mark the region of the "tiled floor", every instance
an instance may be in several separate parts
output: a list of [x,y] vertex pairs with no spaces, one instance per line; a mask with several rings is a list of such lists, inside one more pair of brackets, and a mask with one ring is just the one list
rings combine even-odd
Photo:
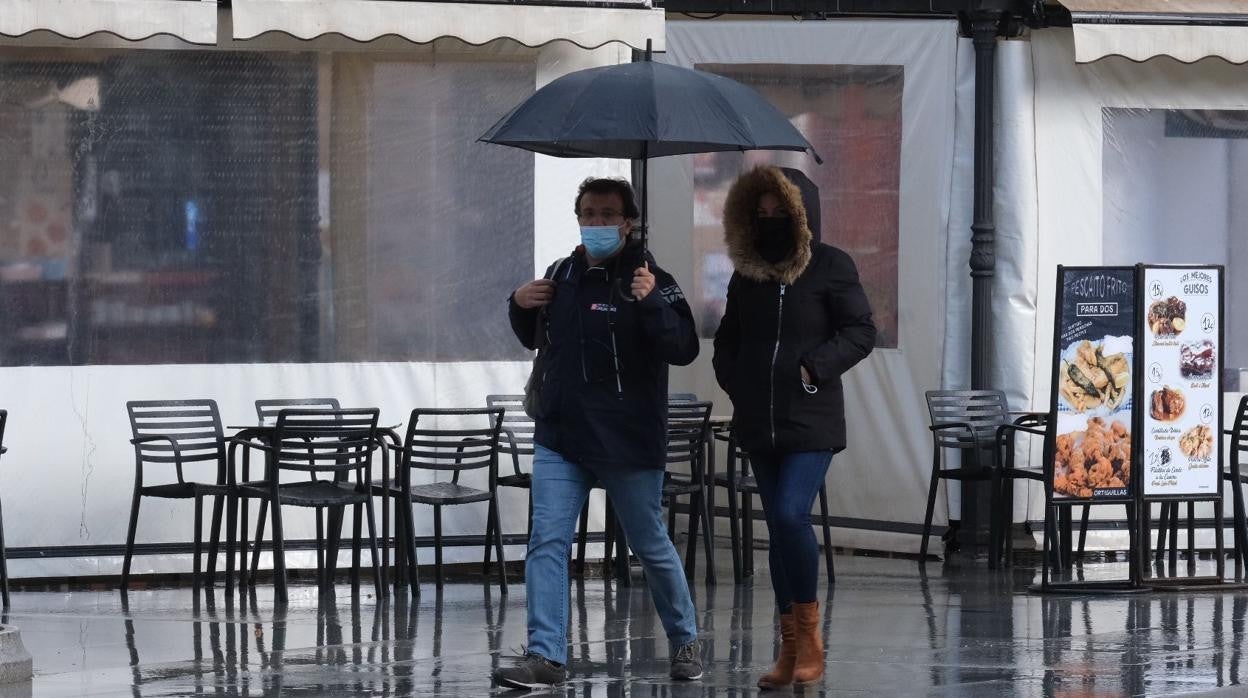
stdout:
[[[439,594],[427,584],[419,601],[377,603],[370,593],[353,603],[348,586],[339,587],[336,599],[319,601],[313,587],[296,588],[285,611],[274,608],[269,586],[244,602],[227,603],[221,590],[194,611],[189,588],[132,591],[126,604],[117,592],[16,592],[7,622],[19,626],[36,665],[33,685],[0,690],[0,695],[69,696],[102,695],[419,695],[478,696],[490,693],[489,671],[518,652],[525,641],[524,586],[515,584],[506,598],[475,583],[455,583]],[[1032,567],[992,573],[979,564],[944,565],[891,559],[838,557],[838,581],[824,599],[829,674],[819,691],[827,695],[1096,696],[1164,695],[1212,691],[1214,695],[1248,695],[1248,655],[1244,647],[1248,592],[1155,593],[1129,596],[1082,595],[1041,597],[1025,591],[1037,575]],[[717,587],[694,586],[705,645],[707,673],[700,683],[675,685],[667,679],[667,644],[643,583],[622,589],[595,577],[573,586],[572,680],[561,694],[617,696],[741,695],[754,693],[754,680],[769,664],[774,652],[773,605],[765,573],[738,587],[726,568]],[[759,552],[758,570],[765,571],[765,553]]]

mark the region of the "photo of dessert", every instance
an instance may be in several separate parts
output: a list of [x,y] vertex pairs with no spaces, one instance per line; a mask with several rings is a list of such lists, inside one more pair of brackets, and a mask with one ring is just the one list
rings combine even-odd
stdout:
[[1199,425],[1183,433],[1179,440],[1179,448],[1182,453],[1192,459],[1199,460],[1206,460],[1213,454],[1214,440],[1212,429],[1205,425]]
[[1186,406],[1186,400],[1182,392],[1169,386],[1165,386],[1159,390],[1152,391],[1150,399],[1150,414],[1153,419],[1165,422],[1171,422],[1180,418],[1184,413]]
[[1186,326],[1186,303],[1176,297],[1172,296],[1164,300],[1154,302],[1150,305],[1147,316],[1148,325],[1155,336],[1174,336],[1182,333]]
[[1213,342],[1208,339],[1199,342],[1187,343],[1181,346],[1180,366],[1182,377],[1190,379],[1207,379],[1212,377],[1215,363],[1215,352]]

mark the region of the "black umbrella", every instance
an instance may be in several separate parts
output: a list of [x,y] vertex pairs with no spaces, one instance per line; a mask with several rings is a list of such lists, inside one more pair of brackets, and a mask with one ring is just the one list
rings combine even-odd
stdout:
[[[652,62],[649,46],[643,61],[577,71],[552,81],[512,110],[478,140],[560,157],[598,157],[641,160],[644,188],[648,158],[692,153],[755,150],[809,151],[819,163],[823,161],[789,119],[752,88],[720,75]],[[647,209],[643,187],[642,230],[646,235]]]

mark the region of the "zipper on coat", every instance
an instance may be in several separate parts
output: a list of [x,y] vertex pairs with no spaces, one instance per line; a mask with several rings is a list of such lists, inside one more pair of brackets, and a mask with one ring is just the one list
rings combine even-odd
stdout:
[[770,402],[769,406],[772,448],[776,447],[775,400],[775,376],[776,364],[781,344],[781,340],[784,300],[786,285],[782,283],[779,288],[779,300],[776,339],[771,363],[770,380]]

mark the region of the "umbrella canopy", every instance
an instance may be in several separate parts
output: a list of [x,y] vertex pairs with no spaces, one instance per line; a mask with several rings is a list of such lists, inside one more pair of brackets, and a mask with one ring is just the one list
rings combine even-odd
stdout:
[[598,157],[641,160],[655,157],[704,152],[758,150],[809,151],[819,163],[823,162],[810,144],[779,110],[752,88],[723,76],[646,60],[578,71],[552,81],[511,111],[481,137],[481,141],[510,146],[559,157]]

